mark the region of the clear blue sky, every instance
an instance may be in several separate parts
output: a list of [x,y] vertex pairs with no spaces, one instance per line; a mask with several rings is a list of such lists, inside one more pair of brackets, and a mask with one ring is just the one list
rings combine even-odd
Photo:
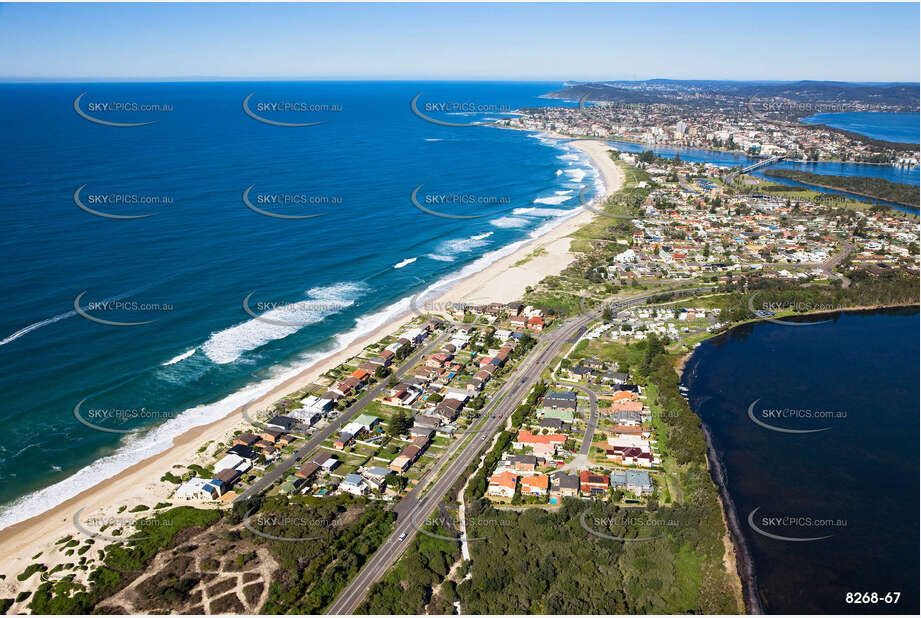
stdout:
[[229,78],[586,80],[650,78],[765,79],[805,79],[859,81],[919,81],[919,3],[903,4],[498,4],[298,4],[170,4],[9,4],[0,6],[0,79],[116,79]]

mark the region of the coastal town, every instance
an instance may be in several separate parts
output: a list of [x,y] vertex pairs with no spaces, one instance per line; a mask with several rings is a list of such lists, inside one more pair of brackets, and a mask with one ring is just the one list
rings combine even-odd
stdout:
[[[771,161],[782,158],[888,162],[916,167],[918,153],[900,153],[809,126],[780,130],[744,114],[732,118],[707,112],[688,118],[654,106],[643,111],[600,105],[575,108],[545,107],[495,122],[493,127],[531,131],[586,151],[606,181],[606,192],[583,204],[585,216],[562,237],[565,261],[524,286],[512,301],[455,300],[429,303],[414,296],[406,317],[347,351],[306,380],[239,409],[225,425],[193,443],[186,456],[146,469],[137,484],[147,498],[84,506],[72,515],[67,535],[54,535],[6,576],[9,613],[49,609],[54,605],[116,612],[137,607],[166,612],[177,589],[191,594],[183,608],[194,614],[255,611],[275,596],[260,565],[284,563],[291,544],[307,543],[323,556],[286,563],[285,577],[295,577],[310,559],[317,570],[340,568],[342,556],[363,552],[330,587],[304,584],[314,609],[341,613],[393,610],[397,590],[412,586],[425,601],[408,613],[462,613],[461,596],[479,569],[488,569],[488,548],[467,530],[496,535],[503,517],[557,517],[560,527],[579,521],[574,544],[659,538],[653,514],[691,513],[706,524],[692,533],[727,553],[694,558],[711,564],[723,594],[706,610],[737,611],[755,602],[739,581],[727,515],[712,484],[703,435],[678,378],[685,361],[701,343],[749,321],[805,318],[848,308],[912,304],[920,266],[917,214],[845,195],[777,183],[736,166],[690,161],[645,150],[627,152],[605,138],[644,144],[739,151]],[[147,534],[155,524],[173,531],[221,529],[187,546],[204,576],[183,583],[165,557],[147,575],[111,575],[113,560],[148,564],[174,541]],[[402,570],[419,569],[426,535],[448,545],[438,553],[443,570],[409,582]],[[542,255],[527,247],[502,266],[515,277]],[[210,551],[220,537],[229,542],[215,556]],[[367,541],[350,524],[368,525]],[[197,520],[180,526],[177,511]],[[107,588],[98,582],[108,575],[119,582]],[[152,537],[162,544],[139,550]]]
[[[521,301],[488,304],[459,302],[433,309],[424,307],[404,326],[323,373],[320,378],[262,410],[243,409],[244,422],[223,438],[203,443],[193,462],[176,463],[158,479],[157,506],[140,504],[120,516],[119,534],[142,529],[143,517],[181,504],[216,510],[259,499],[355,500],[394,504],[417,499],[446,475],[445,463],[463,451],[490,447],[492,454],[476,468],[486,475],[482,494],[495,509],[555,509],[570,499],[604,503],[620,508],[657,508],[683,499],[675,456],[668,446],[668,411],[654,392],[663,386],[634,375],[640,369],[629,354],[631,346],[663,345],[682,354],[741,320],[794,313],[783,303],[751,312],[747,306],[725,306],[725,288],[741,281],[846,288],[855,280],[883,278],[894,272],[917,276],[919,261],[915,219],[889,210],[836,202],[760,186],[757,193],[741,191],[718,166],[623,153],[609,147],[607,157],[625,173],[625,186],[602,204],[599,219],[606,228],[605,242],[573,240],[585,278],[578,295],[559,285],[528,290]],[[85,582],[103,558],[85,554],[78,563],[68,562],[76,546],[106,532],[108,524],[96,530],[81,529],[57,545],[58,563],[25,570],[18,580]],[[574,310],[582,326],[551,359],[532,361],[537,347],[562,330]],[[536,362],[538,382],[519,377],[528,362]],[[569,303],[548,302],[552,295],[571,294]],[[522,399],[509,401],[506,396],[519,386]],[[583,294],[611,298],[600,305]],[[642,293],[642,302],[617,303]],[[271,535],[243,519],[252,532]],[[676,288],[692,294],[674,296]],[[499,402],[509,411],[497,413]]]
[[[763,157],[780,157],[807,161],[848,161],[889,164],[914,168],[920,164],[918,150],[907,145],[897,148],[892,145],[820,125],[812,125],[787,119],[790,114],[800,117],[823,111],[856,111],[871,107],[873,111],[887,111],[887,106],[849,104],[842,108],[842,104],[802,103],[757,99],[726,101],[716,99],[712,107],[693,106],[696,97],[680,98],[670,104],[625,104],[597,101],[598,91],[590,91],[580,98],[578,107],[539,107],[526,109],[519,115],[500,121],[502,126],[533,131],[546,131],[572,136],[581,136],[638,143],[646,147],[660,146],[677,148],[719,150]],[[566,96],[565,90],[555,96]]]

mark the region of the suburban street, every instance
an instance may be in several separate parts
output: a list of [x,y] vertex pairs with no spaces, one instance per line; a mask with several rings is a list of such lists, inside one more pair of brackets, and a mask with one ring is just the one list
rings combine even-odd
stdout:
[[[490,441],[475,437],[447,467],[420,500],[415,488],[393,508],[399,517],[392,533],[326,611],[327,614],[353,614],[364,598],[372,584],[380,579],[397,560],[418,532],[417,527],[440,503],[459,477]],[[564,344],[572,343],[576,334],[601,315],[601,308],[579,315],[546,334],[523,360],[486,407],[487,418],[478,435],[491,436],[501,427],[540,377],[541,372],[558,353]],[[664,292],[661,290],[609,304],[614,311],[641,303]],[[586,457],[597,420],[597,400],[593,406],[591,431],[583,440],[580,457]],[[445,453],[441,461],[450,459],[450,453]],[[687,291],[686,287],[668,291]],[[420,482],[416,488],[424,488],[425,483]]]
[[[234,502],[242,502],[265,491],[277,480],[281,478],[293,466],[299,463],[301,459],[316,449],[328,438],[341,428],[384,391],[388,386],[388,379],[380,381],[371,388],[367,390],[361,398],[344,411],[332,422],[325,427],[315,432],[311,438],[293,454],[277,464],[236,498]],[[412,355],[406,358],[393,373],[394,377],[399,378],[416,364],[425,356],[432,353],[440,348],[448,338],[448,330],[426,346],[422,347]]]
[[573,384],[572,388],[580,391],[588,396],[590,407],[590,414],[579,454],[587,457],[590,452],[592,441],[598,421],[598,409],[597,396],[595,392],[583,386]]
[[[327,610],[327,614],[352,614],[359,605],[372,585],[397,561],[405,548],[409,546],[417,531],[417,526],[443,499],[447,492],[489,441],[475,437],[446,468],[421,500],[412,491],[395,509],[398,514],[398,520],[391,535]],[[580,316],[547,334],[521,363],[493,399],[497,408],[487,407],[490,412],[480,432],[482,436],[492,435],[500,428],[537,381],[547,362],[553,359],[565,342],[580,328],[599,316],[600,312],[594,311],[588,314]],[[399,540],[404,533],[406,538]]]

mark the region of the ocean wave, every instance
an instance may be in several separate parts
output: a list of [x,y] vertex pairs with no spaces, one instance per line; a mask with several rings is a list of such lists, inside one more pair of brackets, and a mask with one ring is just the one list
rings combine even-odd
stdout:
[[436,142],[443,141],[442,138],[424,138],[424,141],[431,142]]
[[199,406],[186,411],[145,433],[131,434],[123,438],[121,446],[112,454],[101,458],[82,468],[67,478],[41,490],[36,491],[11,502],[0,513],[0,530],[42,513],[110,478],[139,462],[163,452],[172,446],[174,438],[191,429],[218,421],[231,411],[267,393],[277,385],[294,376],[301,369],[289,369],[287,372],[241,390],[215,403]]
[[451,262],[455,261],[455,257],[438,254],[428,254],[427,257],[434,260],[438,261],[447,262]]
[[342,282],[329,286],[312,288],[307,292],[305,300],[272,309],[260,315],[260,319],[255,318],[220,331],[213,333],[200,348],[213,363],[225,364],[234,362],[244,353],[293,334],[305,326],[314,324],[354,304],[355,300],[366,290],[365,284],[354,282]]
[[193,355],[197,348],[193,348],[181,354],[161,364],[164,366],[173,365]]
[[588,172],[581,168],[574,168],[565,170],[565,174],[569,175],[574,182],[581,182],[586,176]]
[[419,258],[414,257],[412,258],[408,258],[403,260],[399,262],[392,267],[395,269],[399,269],[404,267],[414,262]]
[[530,207],[532,208],[522,208],[516,209],[511,213],[514,215],[526,215],[534,217],[552,217],[563,216],[571,213],[573,210],[562,209],[540,208]]
[[565,195],[560,195],[541,197],[535,199],[532,203],[538,204],[559,205],[573,198],[569,195],[563,194]]
[[523,227],[528,224],[528,220],[517,217],[503,217],[490,221],[490,224],[496,227],[505,229],[512,228],[518,228]]
[[566,189],[568,190],[555,191],[554,193],[557,195],[569,195],[573,193],[575,191],[572,189]]
[[556,158],[560,160],[573,161],[577,161],[579,160],[579,156],[575,154],[571,153],[561,155]]
[[486,245],[488,239],[494,232],[487,232],[482,234],[476,235],[466,238],[448,240],[443,242],[438,246],[436,255],[440,255],[446,257],[451,257],[453,262],[453,256],[463,253],[466,253]]
[[[23,336],[40,328],[77,315],[76,311],[71,310],[31,324],[13,333],[0,341],[0,347],[18,339]],[[104,299],[102,302],[121,300],[135,293],[140,291],[145,288],[137,288],[119,295]]]
[[556,176],[559,176],[563,174],[564,173],[563,170],[559,169],[557,169],[555,173]]

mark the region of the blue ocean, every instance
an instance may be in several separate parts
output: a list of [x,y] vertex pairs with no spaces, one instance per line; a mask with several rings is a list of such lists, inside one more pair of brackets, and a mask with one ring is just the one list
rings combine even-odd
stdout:
[[[144,458],[165,450],[175,435],[217,419],[305,367],[407,311],[410,294],[442,286],[482,268],[575,213],[583,187],[588,198],[599,190],[597,174],[581,154],[545,136],[478,125],[525,106],[557,104],[537,97],[560,86],[556,83],[275,82],[271,83],[168,83],[0,84],[0,195],[6,232],[0,240],[6,308],[0,316],[0,382],[5,439],[0,444],[0,526],[6,526],[53,506]],[[80,415],[107,432],[80,423],[74,413],[79,403]]]

